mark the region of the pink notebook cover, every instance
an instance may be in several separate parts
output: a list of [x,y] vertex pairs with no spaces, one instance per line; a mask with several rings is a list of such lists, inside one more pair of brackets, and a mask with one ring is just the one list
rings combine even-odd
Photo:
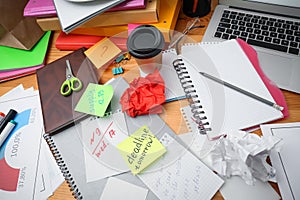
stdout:
[[240,39],[237,39],[238,42],[241,47],[247,56],[264,83],[269,91],[271,95],[278,105],[283,106],[284,108],[282,111],[284,118],[287,118],[289,115],[287,104],[284,96],[281,90],[265,75],[260,66],[258,58],[257,53],[251,46],[244,41]]
[[[27,4],[24,9],[24,16],[41,17],[57,16],[53,0],[29,0]],[[132,10],[130,9],[141,9],[146,7],[146,0],[128,0],[110,9],[109,11]]]
[[28,16],[37,17],[45,17],[56,16],[56,12],[54,4],[52,0],[29,0],[24,9],[23,14],[25,16],[30,17]]
[[37,66],[25,68],[13,70],[5,71],[0,71],[0,82],[2,82],[17,78],[25,76],[31,74],[35,73],[37,69],[44,67],[44,64],[42,64]]

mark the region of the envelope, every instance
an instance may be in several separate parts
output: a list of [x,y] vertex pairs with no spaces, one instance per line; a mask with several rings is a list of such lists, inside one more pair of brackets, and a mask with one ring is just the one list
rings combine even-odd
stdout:
[[23,10],[27,3],[27,0],[0,0],[0,11],[1,15],[0,20],[0,46],[7,46],[27,50],[31,49],[39,40],[43,36],[44,32],[39,26],[36,22],[35,17],[23,17]]

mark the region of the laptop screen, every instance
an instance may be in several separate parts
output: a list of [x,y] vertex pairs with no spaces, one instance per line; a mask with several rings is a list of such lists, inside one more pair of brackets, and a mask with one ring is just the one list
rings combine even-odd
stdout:
[[278,5],[290,7],[299,7],[300,9],[300,1],[298,0],[252,0],[253,2],[257,2],[269,4]]
[[250,9],[254,10],[267,12],[277,14],[279,14],[300,18],[300,0],[219,0],[219,4],[224,5],[238,7],[246,9]]

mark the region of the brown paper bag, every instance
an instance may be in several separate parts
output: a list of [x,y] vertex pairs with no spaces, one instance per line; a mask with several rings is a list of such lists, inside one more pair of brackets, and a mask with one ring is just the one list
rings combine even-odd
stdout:
[[7,46],[16,48],[29,50],[37,43],[44,33],[36,22],[35,18],[31,17],[23,17],[23,10],[29,0],[0,0],[0,11],[1,15],[0,20],[0,46]]

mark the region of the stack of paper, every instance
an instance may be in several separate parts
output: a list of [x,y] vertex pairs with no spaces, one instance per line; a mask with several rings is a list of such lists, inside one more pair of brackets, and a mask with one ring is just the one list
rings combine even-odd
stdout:
[[17,124],[1,146],[0,151],[0,193],[1,199],[45,199],[52,195],[57,188],[63,181],[63,177],[58,168],[49,148],[42,136],[44,132],[40,104],[39,93],[32,88],[24,90],[23,86],[19,84],[19,86],[0,97],[0,110],[7,114],[9,109],[15,109],[18,113],[14,119]]
[[[54,2],[58,17],[38,17],[37,22],[43,30],[62,30],[65,32],[71,32],[74,28],[83,27],[113,26],[122,25],[130,23],[150,23],[157,22],[158,18],[159,0],[150,1],[148,2],[145,0],[114,0],[82,2],[71,2],[66,0],[64,1],[54,1]],[[66,8],[69,12],[64,12]],[[71,8],[74,11],[70,11]]]

